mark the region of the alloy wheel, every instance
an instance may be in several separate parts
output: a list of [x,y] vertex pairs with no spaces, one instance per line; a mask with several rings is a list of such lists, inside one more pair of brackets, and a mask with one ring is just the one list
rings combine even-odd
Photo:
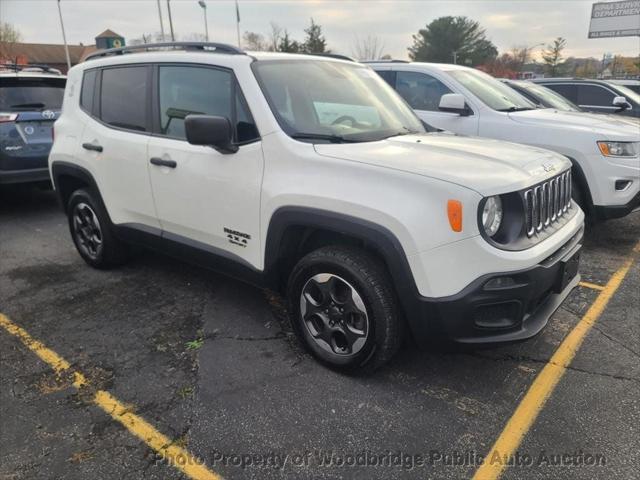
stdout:
[[348,356],[356,355],[365,345],[369,331],[369,319],[365,305],[359,293],[350,283],[336,275],[327,273],[321,273],[315,275],[307,281],[302,290],[300,298],[300,310],[303,322],[308,332],[315,343],[324,350],[335,355]]

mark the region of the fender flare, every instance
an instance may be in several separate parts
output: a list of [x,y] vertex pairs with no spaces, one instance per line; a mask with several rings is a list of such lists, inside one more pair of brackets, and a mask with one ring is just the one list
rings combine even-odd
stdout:
[[108,211],[104,202],[97,184],[92,174],[85,168],[72,163],[61,161],[54,161],[51,165],[51,175],[54,187],[60,204],[64,211],[66,212],[67,206],[60,187],[60,178],[63,176],[69,176],[78,179],[85,183],[90,187],[107,214],[108,216]]
[[322,229],[351,237],[364,242],[377,252],[385,263],[391,277],[392,283],[401,305],[407,319],[411,319],[411,314],[420,296],[405,252],[397,237],[387,228],[378,224],[359,218],[339,213],[307,207],[296,207],[290,206],[277,209],[271,216],[266,237],[265,250],[264,274],[266,283],[272,288],[278,284],[278,262],[281,243],[288,228],[293,227],[305,227]]

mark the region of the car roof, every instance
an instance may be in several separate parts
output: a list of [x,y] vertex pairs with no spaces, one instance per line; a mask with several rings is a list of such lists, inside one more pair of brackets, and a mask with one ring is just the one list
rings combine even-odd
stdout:
[[382,61],[378,62],[366,62],[366,64],[373,67],[376,66],[390,66],[394,68],[399,67],[423,67],[425,68],[443,71],[466,70],[475,70],[469,67],[461,65],[444,63],[415,62],[397,62]]

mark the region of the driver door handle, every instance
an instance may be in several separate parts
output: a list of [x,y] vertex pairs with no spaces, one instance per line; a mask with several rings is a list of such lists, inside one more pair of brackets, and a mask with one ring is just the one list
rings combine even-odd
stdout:
[[171,168],[175,168],[178,166],[177,165],[176,161],[172,160],[165,160],[161,158],[157,157],[153,157],[150,159],[150,163],[157,166],[163,166]]

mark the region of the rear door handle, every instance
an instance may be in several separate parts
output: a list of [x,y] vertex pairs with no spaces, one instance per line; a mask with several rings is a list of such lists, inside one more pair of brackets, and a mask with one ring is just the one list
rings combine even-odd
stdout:
[[153,157],[150,159],[150,163],[157,166],[165,166],[171,168],[176,168],[177,164],[176,161],[170,160],[165,160],[161,158],[157,157]]
[[84,149],[98,152],[102,152],[103,151],[103,147],[100,145],[95,144],[91,143],[83,143],[82,146]]

